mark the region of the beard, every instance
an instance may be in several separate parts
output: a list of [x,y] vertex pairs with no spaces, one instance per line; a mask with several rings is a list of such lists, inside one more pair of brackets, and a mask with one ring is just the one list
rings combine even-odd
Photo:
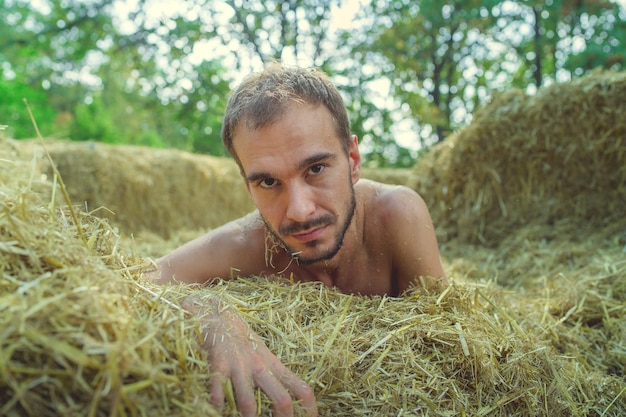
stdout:
[[[331,259],[338,253],[343,244],[346,233],[353,219],[356,207],[355,191],[351,185],[350,190],[350,200],[344,214],[345,219],[338,229],[330,248],[323,252],[315,253],[310,256],[303,256],[302,252],[294,249],[285,242],[280,235],[287,235],[314,228],[314,227],[330,225],[337,222],[337,216],[329,213],[303,223],[294,223],[278,227],[280,233],[275,231],[261,214],[262,219],[268,232],[275,240],[279,242],[284,249],[291,254],[293,258],[297,260],[300,265],[309,265],[314,263]],[[312,249],[319,243],[316,239],[304,244]]]

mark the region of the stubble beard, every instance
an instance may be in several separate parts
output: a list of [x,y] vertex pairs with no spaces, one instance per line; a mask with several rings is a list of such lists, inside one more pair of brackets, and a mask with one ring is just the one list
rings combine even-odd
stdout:
[[[314,263],[331,259],[338,253],[343,244],[345,236],[349,227],[352,222],[356,208],[356,201],[354,189],[351,185],[350,190],[350,202],[345,213],[345,220],[335,235],[333,246],[328,250],[322,253],[316,254],[309,257],[303,256],[301,252],[294,249],[290,246],[281,238],[281,234],[286,235],[311,229],[318,226],[324,226],[332,224],[336,222],[337,216],[330,214],[324,215],[305,223],[296,223],[289,225],[279,227],[280,234],[275,231],[261,214],[264,223],[267,231],[295,260],[301,265],[310,265]],[[316,239],[305,244],[312,249],[319,243]]]

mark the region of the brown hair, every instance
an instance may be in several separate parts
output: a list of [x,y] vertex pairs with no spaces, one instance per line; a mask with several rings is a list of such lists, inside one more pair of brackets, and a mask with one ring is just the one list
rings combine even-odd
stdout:
[[225,147],[241,167],[240,162],[233,147],[233,133],[239,123],[244,122],[249,129],[258,129],[269,125],[277,121],[292,103],[303,103],[315,105],[322,104],[329,110],[333,118],[337,135],[341,142],[342,147],[347,155],[351,138],[348,117],[343,100],[338,90],[324,73],[318,70],[284,66],[274,63],[266,68],[263,72],[253,74],[247,77],[233,93],[228,101],[222,128],[222,140]]

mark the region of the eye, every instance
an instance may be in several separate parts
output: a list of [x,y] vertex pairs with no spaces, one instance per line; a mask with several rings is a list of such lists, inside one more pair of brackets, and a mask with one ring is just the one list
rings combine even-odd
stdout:
[[259,182],[259,186],[267,189],[275,187],[278,183],[278,182],[276,179],[272,178],[265,178]]
[[309,174],[313,175],[317,175],[324,171],[325,167],[326,169],[325,165],[319,164],[318,164],[309,168]]

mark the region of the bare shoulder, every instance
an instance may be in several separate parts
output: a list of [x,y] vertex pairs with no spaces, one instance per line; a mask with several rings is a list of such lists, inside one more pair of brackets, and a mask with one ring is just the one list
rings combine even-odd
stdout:
[[255,210],[247,215],[224,225],[225,234],[235,238],[241,239],[244,244],[253,244],[256,240],[264,235],[264,225],[259,212]]
[[394,274],[397,280],[398,287],[402,292],[412,285],[421,284],[428,287],[435,287],[447,281],[441,263],[434,226],[427,206],[424,200],[416,191],[404,186],[398,186],[382,184],[366,180],[361,186],[361,190],[366,220],[364,224],[366,236],[378,245],[383,245],[383,249],[390,252]]
[[257,211],[227,223],[210,231],[204,235],[189,243],[189,245],[196,246],[201,246],[213,250],[218,249],[218,247],[223,246],[230,252],[235,252],[238,250],[254,249],[262,240],[263,232],[263,223]]
[[396,223],[402,224],[408,220],[416,220],[423,217],[430,218],[426,204],[421,196],[414,190],[405,186],[384,184],[368,180],[361,180],[358,184],[363,197],[366,212],[370,215],[375,214],[385,226],[390,226]]

